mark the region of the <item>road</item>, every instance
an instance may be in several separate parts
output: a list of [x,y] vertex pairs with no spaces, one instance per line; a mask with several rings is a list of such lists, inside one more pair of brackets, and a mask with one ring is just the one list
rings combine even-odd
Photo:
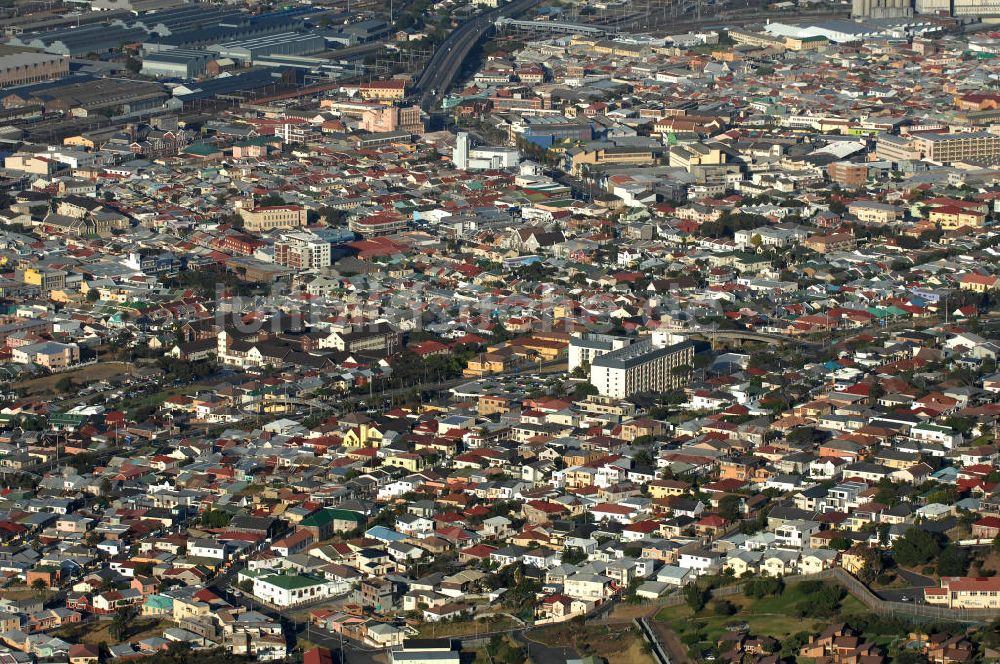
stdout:
[[904,601],[921,602],[923,597],[923,588],[932,587],[939,585],[932,578],[902,569],[897,569],[896,574],[909,585],[906,587],[872,591],[881,598],[888,601]]
[[509,4],[477,15],[456,28],[436,50],[429,60],[414,87],[414,92],[418,94],[421,108],[429,113],[451,86],[464,65],[469,55],[479,41],[492,27],[497,18],[514,16],[537,5],[542,0],[515,0]]

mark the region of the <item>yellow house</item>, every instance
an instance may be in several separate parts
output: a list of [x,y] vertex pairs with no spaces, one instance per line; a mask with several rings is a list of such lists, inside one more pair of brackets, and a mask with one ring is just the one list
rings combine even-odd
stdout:
[[510,355],[497,353],[485,353],[469,360],[467,367],[463,371],[464,376],[482,376],[493,373],[497,373],[505,371],[508,367],[510,359]]
[[381,447],[383,443],[383,434],[376,428],[365,423],[351,429],[344,435],[344,445],[348,447],[358,448],[363,447]]
[[675,480],[655,480],[649,483],[648,488],[650,496],[654,499],[659,499],[674,496],[679,496],[687,494],[690,490],[690,485],[686,482]]
[[866,564],[863,548],[856,547],[841,553],[840,562],[841,567],[846,571],[854,575],[859,574]]
[[733,576],[737,578],[741,577],[746,574],[752,574],[757,572],[759,561],[755,560],[756,556],[749,554],[744,555],[728,557],[724,564],[724,569],[732,572]]
[[424,467],[424,460],[422,456],[413,453],[401,452],[385,458],[383,464],[389,466],[401,467],[411,472],[420,472]]
[[174,598],[172,614],[174,622],[179,622],[186,618],[202,616],[207,616],[211,613],[209,604],[192,598]]

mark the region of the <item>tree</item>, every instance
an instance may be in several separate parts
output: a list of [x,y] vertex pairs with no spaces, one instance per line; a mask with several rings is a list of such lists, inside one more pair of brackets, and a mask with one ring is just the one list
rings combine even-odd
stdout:
[[773,577],[756,577],[748,580],[744,585],[744,594],[748,597],[756,599],[760,599],[769,596],[774,596],[779,594],[783,591],[784,585],[783,581],[779,578]]
[[55,386],[57,391],[62,393],[66,393],[71,391],[74,385],[73,380],[70,376],[63,376],[57,381]]
[[692,584],[685,588],[684,593],[685,601],[695,614],[703,609],[707,600],[707,593],[696,585]]
[[741,518],[741,509],[742,497],[735,494],[727,494],[720,499],[719,504],[719,514],[728,521],[735,521]]
[[133,616],[133,611],[129,608],[121,608],[115,615],[112,621],[109,631],[110,635],[118,641],[122,641],[127,637],[131,620]]
[[37,578],[32,582],[31,587],[37,594],[42,594],[46,590],[48,586],[46,582],[42,578]]
[[904,566],[914,566],[926,564],[935,558],[941,552],[941,545],[938,539],[929,532],[912,526],[895,543],[893,548],[896,562]]
[[968,552],[964,548],[950,543],[940,554],[938,558],[937,571],[940,576],[963,576],[967,573],[969,562]]

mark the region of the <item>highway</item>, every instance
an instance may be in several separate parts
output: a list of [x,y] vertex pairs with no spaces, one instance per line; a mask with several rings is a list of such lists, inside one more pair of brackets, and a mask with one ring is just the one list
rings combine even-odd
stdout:
[[434,52],[417,81],[413,91],[419,95],[419,103],[424,112],[430,112],[441,98],[449,89],[465,63],[467,58],[481,38],[491,29],[497,18],[512,16],[525,11],[539,4],[540,0],[515,0],[508,4],[478,15],[456,28]]

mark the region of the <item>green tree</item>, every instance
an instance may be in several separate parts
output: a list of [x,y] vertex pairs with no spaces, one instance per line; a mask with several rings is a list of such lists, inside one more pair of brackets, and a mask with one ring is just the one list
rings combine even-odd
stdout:
[[967,550],[955,544],[950,544],[942,551],[938,557],[937,570],[939,576],[963,576],[967,573],[969,564],[969,556]]
[[895,543],[893,549],[897,563],[904,566],[914,566],[926,564],[934,559],[941,552],[941,545],[938,539],[930,533],[917,527],[911,527]]
[[695,584],[691,584],[684,589],[684,600],[694,613],[698,613],[705,607],[707,600],[707,593]]

